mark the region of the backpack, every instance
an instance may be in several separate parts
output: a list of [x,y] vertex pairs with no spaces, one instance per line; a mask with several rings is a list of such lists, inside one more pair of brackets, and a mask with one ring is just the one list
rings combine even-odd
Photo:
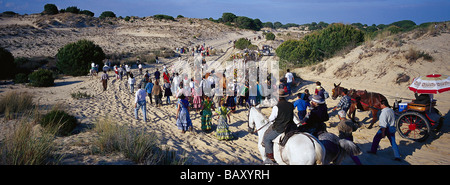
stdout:
[[324,90],[324,93],[323,94],[325,99],[329,98],[329,93],[328,92]]

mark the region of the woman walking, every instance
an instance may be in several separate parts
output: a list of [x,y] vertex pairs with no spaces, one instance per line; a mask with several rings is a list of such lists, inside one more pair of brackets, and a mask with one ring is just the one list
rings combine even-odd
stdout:
[[130,71],[129,76],[131,78],[128,78],[128,82],[130,87],[130,91],[132,95],[134,92],[134,86],[136,82],[136,81],[132,73]]
[[216,111],[216,113],[218,113],[219,118],[218,125],[216,131],[216,138],[220,140],[228,140],[233,139],[233,136],[231,132],[228,127],[228,123],[230,119],[230,115],[231,110],[228,109],[224,104],[225,104],[223,99],[222,99],[219,104],[220,104],[220,109],[219,107]]
[[211,120],[212,115],[213,103],[211,100],[211,98],[207,96],[203,102],[202,103],[202,108],[201,106],[202,111],[201,112],[201,129],[206,132],[212,129],[212,125]]
[[166,101],[167,105],[170,105],[171,104],[170,97],[171,95],[172,97],[171,86],[171,85],[168,80],[165,80],[165,82],[163,86],[164,92],[164,97],[166,97]]
[[179,98],[181,100],[177,103],[179,104],[178,106],[176,118],[177,119],[176,124],[179,130],[181,130],[182,133],[185,133],[188,129],[192,131],[192,123],[189,114],[189,103],[185,96],[183,95],[185,94],[181,94]]
[[162,105],[162,99],[161,101],[162,94],[162,90],[160,85],[159,84],[159,80],[156,80],[154,85],[152,89],[152,94],[154,95],[156,107],[160,107],[158,106]]

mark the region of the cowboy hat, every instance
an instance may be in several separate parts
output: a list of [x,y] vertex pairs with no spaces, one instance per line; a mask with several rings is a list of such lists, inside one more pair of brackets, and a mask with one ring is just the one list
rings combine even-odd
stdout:
[[322,100],[321,96],[317,95],[311,95],[313,96],[309,96],[309,100],[312,101],[317,102],[315,103],[322,104],[326,102],[323,100]]

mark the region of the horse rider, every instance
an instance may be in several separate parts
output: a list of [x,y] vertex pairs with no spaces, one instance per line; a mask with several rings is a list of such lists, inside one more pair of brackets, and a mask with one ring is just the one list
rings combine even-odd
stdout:
[[[286,132],[296,128],[297,127],[293,121],[294,115],[294,105],[285,99],[288,95],[283,89],[280,89],[278,93],[279,93],[279,100],[277,105],[273,107],[272,112],[269,118],[269,121],[274,123],[269,127],[264,134],[263,139],[264,146],[267,159],[264,162],[266,164],[276,163],[275,162],[273,151],[273,144],[272,140],[279,136],[281,134],[286,131]],[[268,159],[272,161],[267,160]]]
[[316,137],[321,134],[321,133],[326,132],[326,126],[324,122],[329,120],[329,116],[327,112],[327,107],[325,103],[325,99],[324,101],[321,96],[317,95],[314,95],[309,97],[310,102],[312,110],[308,113],[307,114],[303,120],[300,120],[300,124],[301,124],[298,129],[299,131],[303,132],[307,132],[315,136]]

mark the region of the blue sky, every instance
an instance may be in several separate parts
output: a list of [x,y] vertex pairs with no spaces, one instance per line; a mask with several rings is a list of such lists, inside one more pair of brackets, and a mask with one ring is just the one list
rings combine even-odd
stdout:
[[95,13],[96,18],[104,11],[111,10],[118,16],[136,16],[143,17],[158,14],[164,14],[173,16],[182,15],[186,17],[199,18],[207,18],[211,17],[215,19],[221,17],[223,12],[230,12],[240,16],[246,16],[252,18],[258,18],[263,22],[272,22],[279,21],[284,24],[289,23],[303,24],[307,23],[323,21],[329,23],[337,22],[346,23],[354,23],[358,22],[369,25],[374,24],[389,24],[396,21],[405,20],[412,20],[418,24],[437,21],[437,22],[450,20],[450,0],[93,0],[0,0],[0,12],[9,11],[13,11],[22,14],[41,13],[45,4],[50,3],[55,4],[60,9],[75,6],[83,10],[89,10]]

